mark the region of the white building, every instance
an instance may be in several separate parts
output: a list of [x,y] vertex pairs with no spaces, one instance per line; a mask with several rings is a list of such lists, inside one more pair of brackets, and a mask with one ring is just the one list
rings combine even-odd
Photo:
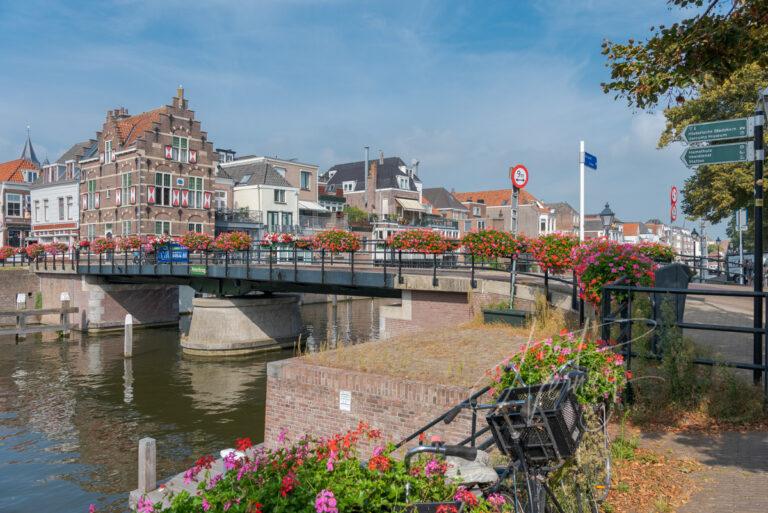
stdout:
[[80,173],[79,160],[90,157],[97,149],[96,141],[90,140],[76,144],[66,152],[55,163],[43,166],[39,177],[30,187],[31,233],[31,237],[41,243],[60,242],[72,245],[77,241],[79,233],[79,185]]
[[230,176],[234,180],[233,199],[233,207],[235,211],[249,212],[250,218],[260,218],[266,231],[277,231],[295,233],[299,233],[299,188],[291,185],[281,173],[275,169],[272,163],[263,160],[253,161],[247,160],[243,162],[235,161],[221,166],[221,172]]

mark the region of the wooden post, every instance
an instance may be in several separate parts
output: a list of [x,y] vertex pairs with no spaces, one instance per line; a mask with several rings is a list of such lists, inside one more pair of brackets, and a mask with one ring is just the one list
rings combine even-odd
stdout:
[[139,440],[138,463],[138,490],[139,494],[146,494],[156,489],[156,440],[148,437]]
[[68,310],[70,307],[70,295],[66,292],[62,292],[60,296],[61,304],[61,310],[59,322],[62,327],[60,333],[62,337],[69,337],[70,333],[69,313]]
[[131,314],[126,314],[125,318],[124,327],[124,357],[128,358],[132,358],[133,336],[133,319]]
[[18,293],[16,299],[16,309],[20,312],[16,318],[16,340],[25,339],[26,337],[25,328],[26,330],[26,317],[21,311],[26,310],[26,294],[22,293]]

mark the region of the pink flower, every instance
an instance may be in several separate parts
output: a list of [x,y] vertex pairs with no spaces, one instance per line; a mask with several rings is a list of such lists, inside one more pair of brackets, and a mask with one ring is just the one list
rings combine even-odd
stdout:
[[208,502],[206,498],[203,498],[202,501],[202,505],[203,511],[208,511],[211,507],[210,503]]
[[325,489],[316,495],[315,507],[316,513],[338,513],[337,501],[332,491]]
[[137,513],[154,513],[154,508],[152,503],[145,495],[139,499],[137,506]]
[[277,442],[281,444],[285,442],[287,434],[287,430],[285,428],[281,428],[281,430],[280,430],[277,438]]
[[89,513],[96,513],[96,506],[94,504],[90,504],[88,510]]

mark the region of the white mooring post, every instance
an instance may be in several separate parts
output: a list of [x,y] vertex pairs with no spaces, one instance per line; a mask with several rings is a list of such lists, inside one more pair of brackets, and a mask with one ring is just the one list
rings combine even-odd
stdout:
[[133,319],[131,314],[127,314],[125,317],[124,328],[124,357],[128,358],[132,357],[133,339]]
[[68,292],[62,292],[60,295],[61,306],[61,310],[59,322],[62,327],[60,334],[61,337],[69,337],[70,333],[70,320],[68,311],[70,307],[70,302],[71,300]]
[[156,489],[156,440],[147,436],[139,441],[138,462],[138,490],[139,494],[146,494]]
[[[23,313],[18,313],[16,320],[16,340],[25,339],[26,337],[26,317]],[[27,295],[23,293],[18,293],[16,299],[16,310],[21,311],[26,310],[26,303]]]

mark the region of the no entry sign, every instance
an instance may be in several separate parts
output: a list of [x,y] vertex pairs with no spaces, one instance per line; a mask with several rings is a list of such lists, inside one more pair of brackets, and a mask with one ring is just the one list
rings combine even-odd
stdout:
[[527,168],[522,165],[517,165],[511,169],[511,180],[514,187],[521,189],[525,187],[527,183],[529,178],[529,174]]

